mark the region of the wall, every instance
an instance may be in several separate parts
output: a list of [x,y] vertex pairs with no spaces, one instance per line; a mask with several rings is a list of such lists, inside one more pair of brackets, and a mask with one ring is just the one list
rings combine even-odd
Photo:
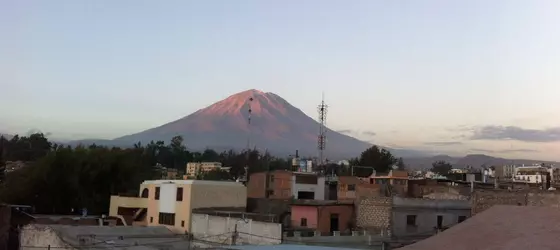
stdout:
[[292,172],[286,171],[274,171],[269,173],[269,177],[268,188],[273,191],[271,195],[267,198],[274,199],[290,199],[292,196],[292,190],[291,192],[292,184]]
[[325,178],[323,177],[317,177],[317,184],[308,184],[296,183],[296,175],[292,176],[292,193],[293,197],[297,199],[298,195],[298,192],[314,192],[314,200],[324,200],[326,199],[325,192]]
[[494,205],[518,205],[527,206],[525,205],[535,206],[560,207],[560,193],[555,191],[525,190],[475,190],[471,198],[472,210],[473,215],[483,211]]
[[357,202],[356,213],[356,227],[370,231],[378,231],[390,228],[391,218],[390,220],[391,215],[392,197],[369,197],[367,198],[359,198]]
[[318,211],[318,226],[317,230],[324,234],[330,234],[331,220],[331,214],[338,214],[338,232],[349,232],[354,223],[354,205],[329,205],[327,206],[321,206],[317,207]]
[[[207,181],[194,181],[191,187],[189,217],[190,215],[191,209],[202,208],[225,208],[238,207],[245,208],[247,204],[247,189],[243,184],[235,182]],[[190,218],[186,218],[187,224],[190,224]]]
[[27,225],[21,229],[20,238],[20,250],[26,250],[47,249],[49,245],[51,249],[76,249],[71,247],[65,243],[59,238],[54,230],[47,226],[41,225]]
[[[419,199],[415,199],[394,197],[392,209],[392,235],[397,237],[408,236],[413,236],[430,235],[436,232],[438,216],[442,216],[442,227],[449,227],[458,223],[459,216],[470,217],[471,211],[471,205],[469,201],[463,200],[441,200]],[[407,225],[407,218],[410,214],[416,216],[415,222],[416,226],[411,226]]]
[[267,173],[265,172],[261,172],[259,173],[255,173],[251,174],[247,185],[247,196],[250,198],[265,198],[266,190],[266,181]]
[[281,244],[282,232],[281,224],[255,221],[249,219],[245,221],[241,219],[235,218],[212,216],[204,214],[192,214],[192,221],[191,232],[195,238],[202,238],[206,241],[216,242],[223,244],[229,244],[236,225],[238,234],[237,244],[266,245]]
[[11,219],[11,208],[9,207],[0,205],[0,250],[6,250],[8,246],[9,234]]
[[[291,208],[291,226],[294,227],[303,227],[308,228],[317,229],[318,223],[318,208],[315,206],[302,206],[292,205]],[[301,223],[301,219],[303,218],[307,219],[307,226],[302,226]]]

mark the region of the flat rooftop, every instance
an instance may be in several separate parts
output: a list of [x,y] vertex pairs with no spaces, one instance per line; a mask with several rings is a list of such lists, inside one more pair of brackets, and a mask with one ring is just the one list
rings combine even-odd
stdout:
[[167,184],[169,183],[183,185],[217,185],[238,186],[244,186],[241,182],[229,181],[221,181],[199,180],[167,180],[164,179],[160,180],[147,180],[141,183],[144,184]]

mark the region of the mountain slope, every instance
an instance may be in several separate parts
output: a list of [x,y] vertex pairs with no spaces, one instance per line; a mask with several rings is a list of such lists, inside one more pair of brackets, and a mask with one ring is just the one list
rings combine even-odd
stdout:
[[446,155],[440,155],[428,157],[413,157],[403,158],[406,165],[413,169],[428,169],[432,167],[432,163],[439,161],[443,161],[447,162],[451,164],[457,168],[462,168],[467,166],[471,166],[475,168],[480,168],[482,165],[489,166],[512,165],[510,164],[520,165],[524,164],[527,165],[531,165],[537,163],[556,164],[560,164],[560,163],[556,162],[548,161],[544,161],[525,159],[508,159],[496,157],[480,154],[472,154],[461,157],[454,157]]
[[[173,136],[182,135],[188,147],[194,149],[215,148],[227,148],[242,149],[246,148],[249,135],[251,139],[251,146],[263,150],[268,150],[273,153],[281,155],[291,154],[298,150],[304,155],[313,156],[317,154],[317,136],[319,128],[319,123],[277,95],[256,90],[247,90],[233,95],[206,108],[199,110],[192,114],[164,125],[134,134],[121,137],[114,140],[115,144],[132,144],[139,141],[146,143],[152,140],[170,140]],[[356,157],[371,144],[359,140],[332,130],[327,129],[327,156],[333,158]],[[247,120],[249,102],[252,110],[250,130]],[[253,101],[248,100],[253,97]]]

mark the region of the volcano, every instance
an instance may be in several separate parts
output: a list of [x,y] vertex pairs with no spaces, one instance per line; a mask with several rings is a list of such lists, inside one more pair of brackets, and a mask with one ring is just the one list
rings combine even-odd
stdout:
[[[286,156],[294,153],[297,149],[303,156],[317,156],[317,140],[320,124],[276,94],[268,93],[253,89],[235,94],[180,119],[148,130],[118,138],[113,141],[119,144],[132,144],[138,142],[146,143],[159,140],[168,141],[174,136],[179,135],[183,136],[185,143],[189,149],[198,150],[209,148],[220,150],[232,149],[241,150],[246,148],[249,137],[251,148],[262,150],[267,150],[273,154]],[[356,157],[371,144],[328,129],[326,133],[327,138],[326,153],[329,157],[337,158]],[[251,108],[251,124],[248,123],[249,104]]]

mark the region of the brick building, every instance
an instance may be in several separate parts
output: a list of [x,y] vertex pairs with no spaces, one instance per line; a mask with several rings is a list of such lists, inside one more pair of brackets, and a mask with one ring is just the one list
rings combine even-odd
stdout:
[[319,232],[323,235],[331,235],[335,232],[349,232],[354,226],[354,204],[350,201],[325,201],[303,200],[292,203],[291,210],[291,225],[295,230],[300,229],[311,229]]
[[367,181],[365,181],[360,178],[353,176],[341,176],[338,178],[337,197],[338,200],[354,200],[360,196],[360,194],[368,196],[378,196],[381,185],[377,184],[372,184]]
[[275,171],[263,172],[255,173],[251,174],[247,186],[247,194],[248,198],[259,198],[282,199],[290,199],[292,196],[292,172],[283,170],[277,170]]

